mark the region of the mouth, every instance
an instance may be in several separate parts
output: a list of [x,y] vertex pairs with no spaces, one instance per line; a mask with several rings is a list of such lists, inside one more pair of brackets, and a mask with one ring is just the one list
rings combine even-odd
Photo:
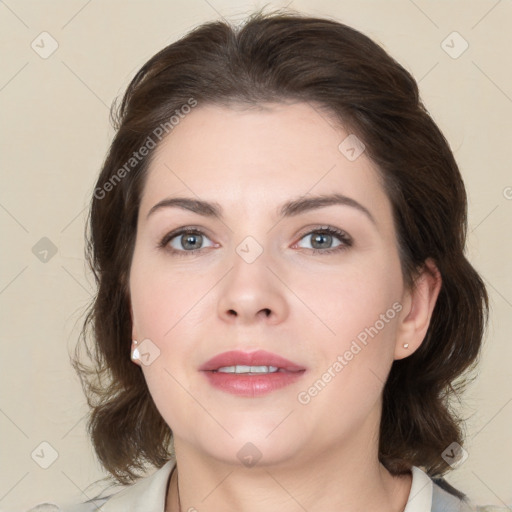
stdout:
[[257,366],[237,365],[235,366],[228,366],[219,368],[215,370],[210,370],[211,372],[216,373],[221,373],[243,375],[261,375],[277,373],[297,373],[305,370],[298,370],[294,371],[284,368],[280,368],[273,366]]
[[211,359],[200,368],[210,384],[214,387],[224,392],[239,396],[254,398],[277,390],[296,382],[306,372],[306,368],[275,354],[263,351],[248,353],[237,351],[233,351],[220,354]]

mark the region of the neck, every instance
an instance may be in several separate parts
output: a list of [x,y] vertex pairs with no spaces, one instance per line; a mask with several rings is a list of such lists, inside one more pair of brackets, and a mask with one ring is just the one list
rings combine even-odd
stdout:
[[315,459],[304,457],[300,461],[296,458],[286,464],[256,465],[251,468],[210,459],[197,453],[184,443],[175,440],[177,464],[169,483],[165,512],[180,512],[191,511],[212,512],[220,510],[228,512],[259,512],[263,509],[269,512],[295,512],[300,508],[311,511],[318,510],[359,511],[376,510],[388,512],[402,512],[406,505],[411,486],[411,473],[394,478],[376,459],[368,457],[368,452],[362,451],[354,458],[354,448],[343,456],[335,450],[328,450],[322,455],[315,454]]

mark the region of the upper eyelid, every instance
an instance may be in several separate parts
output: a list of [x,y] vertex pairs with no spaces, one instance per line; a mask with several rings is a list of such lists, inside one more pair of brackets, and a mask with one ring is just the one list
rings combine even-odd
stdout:
[[162,242],[165,241],[168,243],[172,240],[178,237],[188,233],[199,234],[208,238],[213,244],[218,242],[214,242],[210,236],[204,228],[202,228],[191,226],[185,226],[168,232],[162,237],[160,239]]
[[353,238],[343,229],[339,228],[323,224],[325,225],[320,225],[316,227],[309,227],[304,229],[306,230],[302,230],[298,236],[303,237],[312,233],[317,232],[325,231],[340,235],[344,235],[349,238]]

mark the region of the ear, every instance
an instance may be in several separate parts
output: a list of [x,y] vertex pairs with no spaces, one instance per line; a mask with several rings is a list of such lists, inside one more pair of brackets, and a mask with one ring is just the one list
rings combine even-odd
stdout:
[[[397,335],[395,349],[395,360],[404,358],[412,354],[419,348],[425,337],[429,326],[431,318],[442,284],[442,279],[440,273],[432,259],[428,258],[425,262],[424,267],[414,283],[412,290],[407,290],[404,294],[402,303],[404,307],[397,328]],[[407,344],[407,348],[403,347]]]

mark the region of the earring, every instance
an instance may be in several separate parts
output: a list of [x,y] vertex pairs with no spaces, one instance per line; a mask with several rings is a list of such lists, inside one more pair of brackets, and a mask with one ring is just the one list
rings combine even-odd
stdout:
[[[136,347],[132,349],[131,355],[131,359],[134,360],[138,360],[139,358],[139,349]],[[133,340],[133,344],[136,345],[137,345],[138,341],[137,340]]]
[[403,344],[404,349],[405,348],[408,348],[410,346],[408,345],[410,344],[407,343]]

